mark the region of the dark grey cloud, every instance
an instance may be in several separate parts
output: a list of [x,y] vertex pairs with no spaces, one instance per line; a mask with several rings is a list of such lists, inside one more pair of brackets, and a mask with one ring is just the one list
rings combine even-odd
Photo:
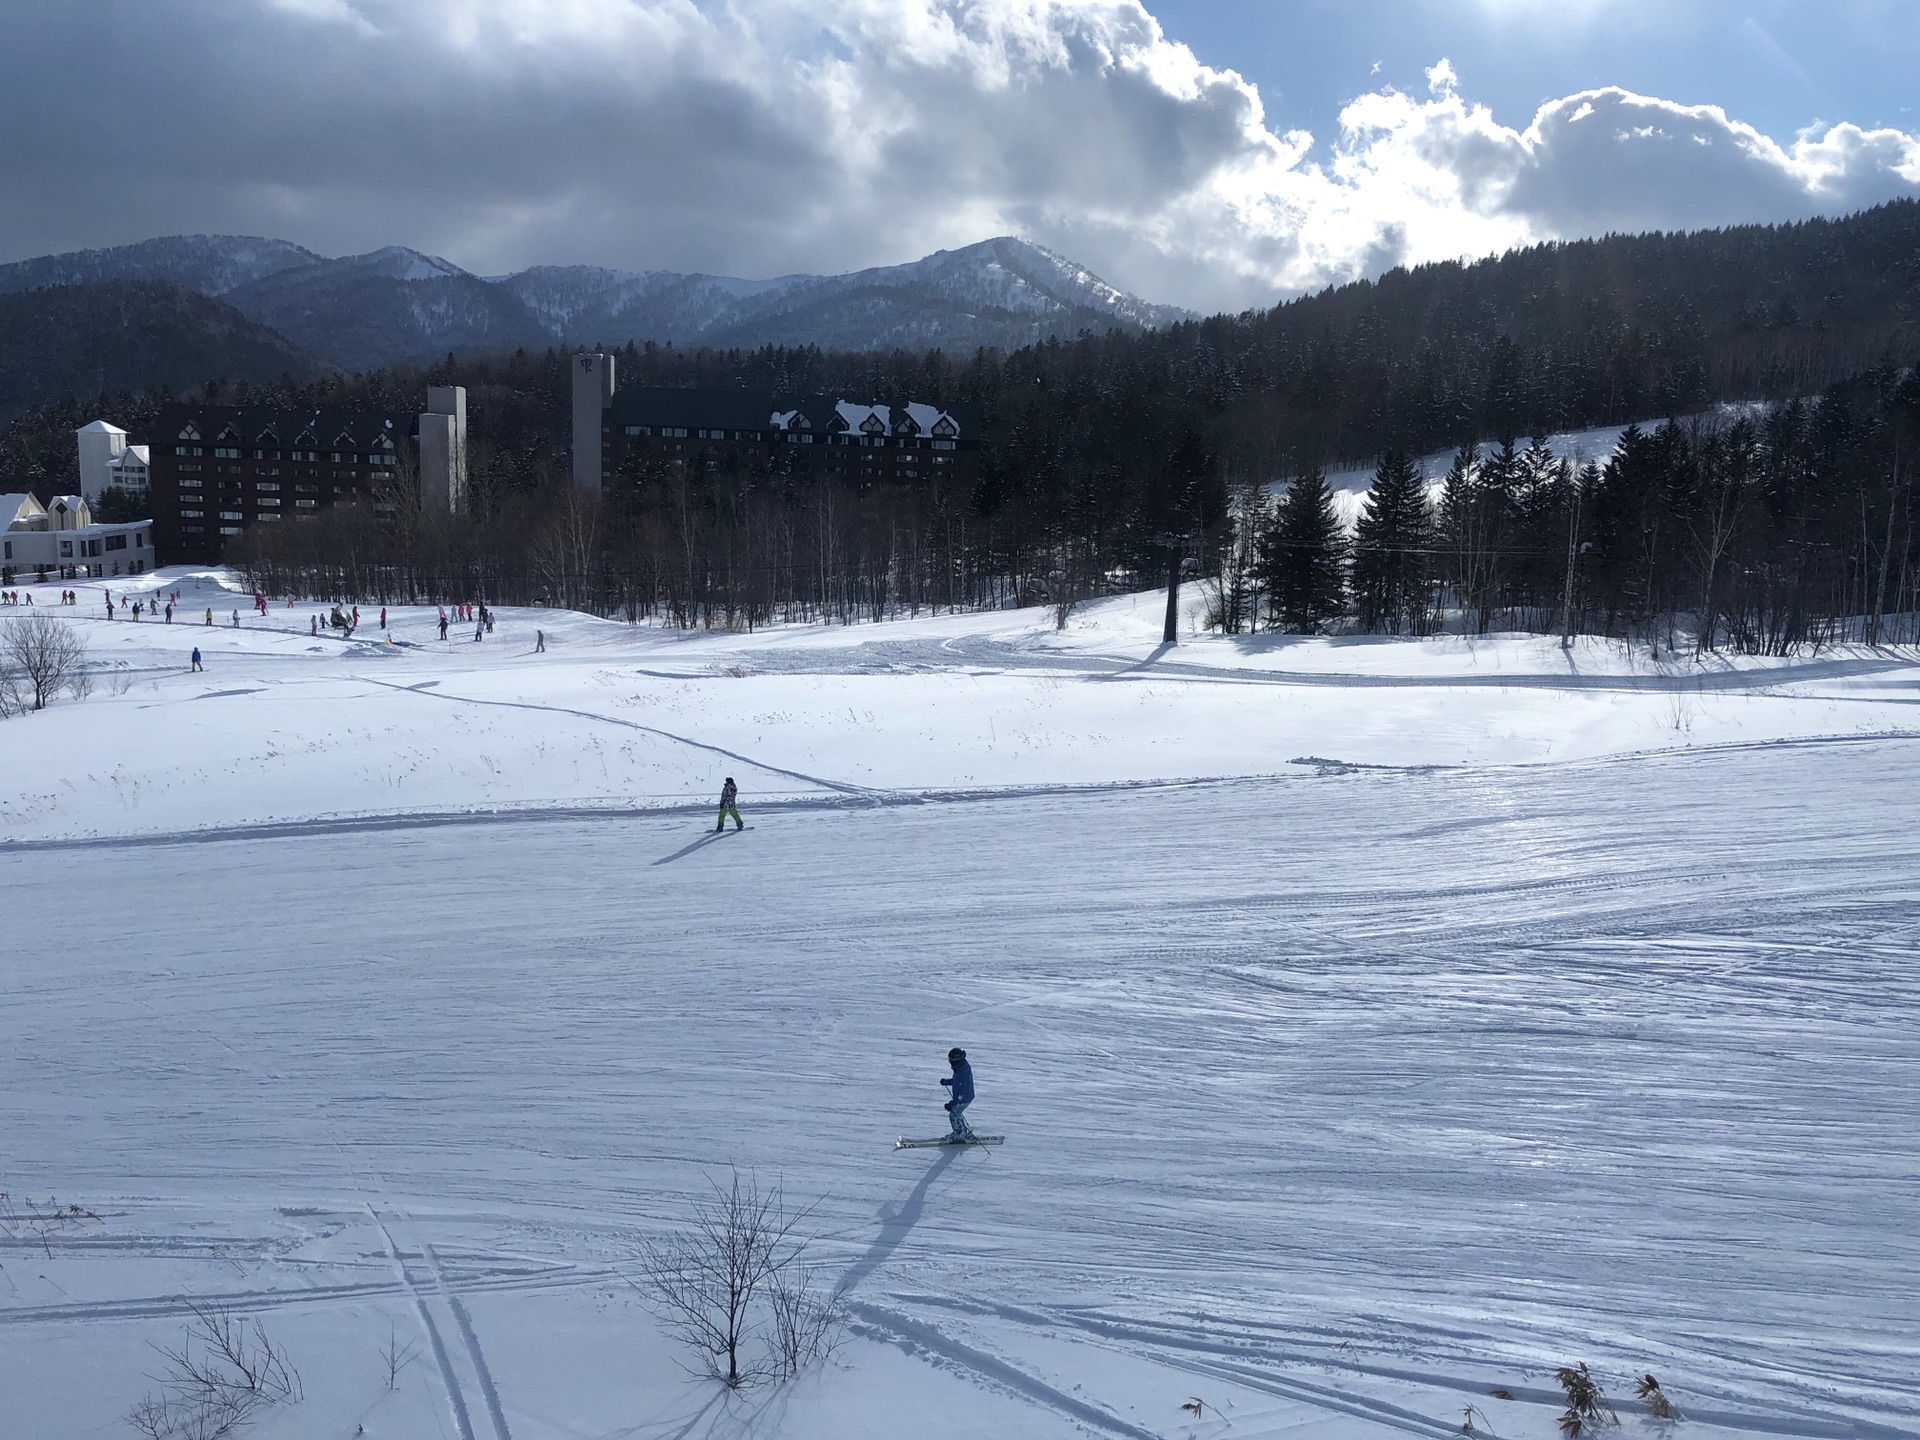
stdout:
[[1200,306],[1246,304],[1403,260],[1479,252],[1545,236],[1774,218],[1848,208],[1920,189],[1920,141],[1840,124],[1781,146],[1716,110],[1601,90],[1553,102],[1518,131],[1462,98],[1445,70],[1428,95],[1362,95],[1327,142],[1275,132],[1252,85],[1168,41],[1139,0],[197,0],[69,0],[11,8],[0,67],[0,259],[196,230],[273,234],[334,254],[405,242],[487,273],[543,262],[768,274],[888,263],[1013,229],[1152,297]]

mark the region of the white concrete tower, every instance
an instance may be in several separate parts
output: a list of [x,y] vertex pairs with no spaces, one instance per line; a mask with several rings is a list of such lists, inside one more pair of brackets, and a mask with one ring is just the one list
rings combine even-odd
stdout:
[[460,514],[465,510],[468,473],[466,397],[464,386],[429,387],[427,410],[418,417],[420,488],[422,507],[443,513]]
[[127,431],[102,420],[96,420],[76,431],[82,495],[89,501],[96,501],[113,482],[112,467],[126,449]]
[[602,488],[604,469],[602,434],[605,413],[615,393],[615,356],[601,353],[581,353],[574,357],[573,382],[573,479],[577,486],[597,492]]

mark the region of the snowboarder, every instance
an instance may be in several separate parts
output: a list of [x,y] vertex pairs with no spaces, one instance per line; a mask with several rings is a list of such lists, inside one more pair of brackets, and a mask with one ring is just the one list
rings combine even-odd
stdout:
[[191,658],[191,671],[200,673],[203,669],[201,652],[197,646],[192,649]]
[[727,817],[731,815],[738,831],[745,828],[736,804],[737,796],[737,787],[733,777],[726,777],[721,794],[719,815],[715,829],[716,833],[723,831]]
[[535,653],[545,653],[546,647],[545,642],[544,631],[536,629],[536,640]]
[[964,1142],[972,1138],[972,1131],[965,1121],[964,1112],[974,1099],[974,1084],[971,1068],[964,1049],[955,1047],[948,1052],[948,1060],[953,1072],[951,1076],[942,1078],[940,1084],[950,1089],[950,1100],[944,1105],[951,1119],[951,1139],[955,1142]]

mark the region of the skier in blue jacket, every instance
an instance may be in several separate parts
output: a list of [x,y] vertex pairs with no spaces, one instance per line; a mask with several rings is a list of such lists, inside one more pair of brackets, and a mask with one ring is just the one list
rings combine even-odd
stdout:
[[964,1118],[964,1112],[975,1097],[973,1076],[965,1051],[956,1046],[948,1052],[948,1058],[953,1074],[940,1080],[941,1086],[950,1088],[950,1099],[945,1106],[951,1117],[951,1139],[957,1143],[971,1139],[973,1133]]

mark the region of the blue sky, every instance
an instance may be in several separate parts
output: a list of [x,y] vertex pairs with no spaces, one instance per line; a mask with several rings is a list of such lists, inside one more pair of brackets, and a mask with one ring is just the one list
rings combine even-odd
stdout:
[[1045,244],[1137,294],[1202,310],[1243,308],[1392,267],[1614,231],[1685,229],[1846,213],[1920,189],[1920,0],[1752,0],[756,0],[76,0],[6,7],[0,6],[0,260],[191,232],[276,235],[333,255],[406,244],[487,274],[544,262],[761,276],[885,265],[1007,233]]
[[1823,3],[1720,3],[1716,0],[1617,3],[1462,0],[1446,4],[1406,0],[1152,0],[1151,7],[1172,37],[1190,44],[1204,62],[1236,69],[1259,86],[1275,127],[1301,126],[1331,136],[1341,107],[1355,95],[1385,82],[1406,89],[1424,88],[1424,70],[1443,55],[1452,60],[1464,89],[1509,125],[1523,126],[1538,105],[1560,96],[1608,84],[1689,104],[1715,103],[1779,140],[1812,123],[1850,120],[1864,127],[1916,128],[1915,106],[1920,104],[1920,7],[1911,0],[1827,0]]

